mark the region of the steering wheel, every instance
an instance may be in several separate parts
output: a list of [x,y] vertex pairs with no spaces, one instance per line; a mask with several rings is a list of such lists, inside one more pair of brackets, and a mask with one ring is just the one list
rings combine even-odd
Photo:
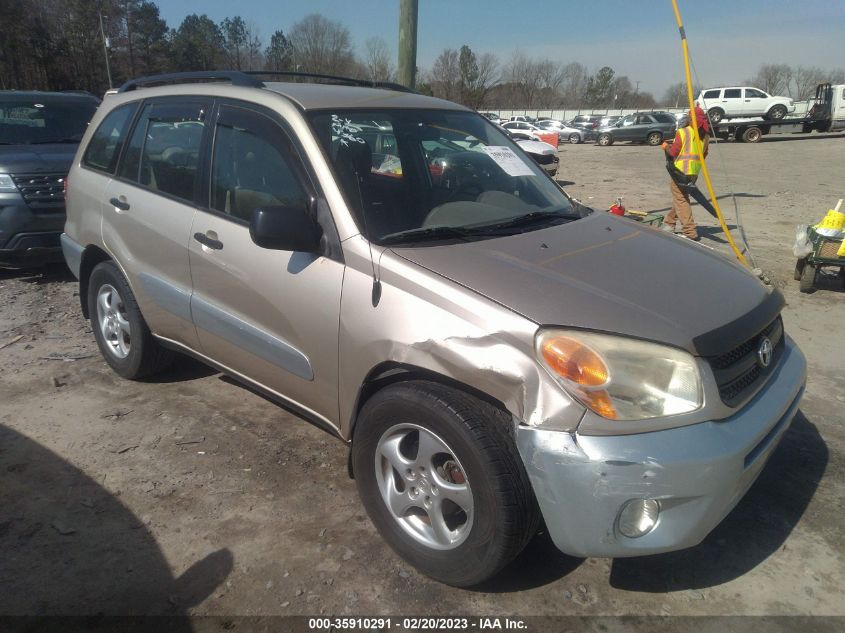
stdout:
[[452,202],[462,195],[467,196],[474,200],[483,193],[486,189],[480,182],[480,174],[476,173],[470,166],[455,164],[449,164],[446,168],[441,179],[441,183],[449,182],[454,184],[444,202]]

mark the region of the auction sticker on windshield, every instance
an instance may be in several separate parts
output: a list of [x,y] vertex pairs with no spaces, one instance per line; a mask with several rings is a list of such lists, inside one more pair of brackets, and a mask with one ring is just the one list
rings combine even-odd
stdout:
[[526,163],[508,147],[504,146],[486,146],[481,149],[489,156],[510,176],[532,176],[535,174]]

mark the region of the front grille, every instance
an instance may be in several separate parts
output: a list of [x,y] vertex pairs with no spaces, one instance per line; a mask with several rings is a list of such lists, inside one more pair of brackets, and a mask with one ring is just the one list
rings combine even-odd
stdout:
[[64,208],[64,182],[67,174],[61,173],[13,175],[13,181],[32,210],[52,210]]
[[536,154],[531,155],[539,165],[546,165],[551,164],[555,162],[556,154],[544,154],[540,155]]
[[[738,405],[755,393],[779,362],[785,344],[782,320],[780,315],[759,333],[733,349],[721,355],[707,359],[710,364],[717,382],[721,399],[726,404],[733,407]],[[769,339],[773,347],[771,363],[764,369],[758,361],[758,349],[764,336]]]

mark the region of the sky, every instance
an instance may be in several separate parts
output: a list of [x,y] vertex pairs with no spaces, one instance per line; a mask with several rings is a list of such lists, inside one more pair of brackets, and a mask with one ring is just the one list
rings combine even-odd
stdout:
[[[606,65],[660,99],[668,85],[684,80],[680,39],[669,0],[419,0],[417,66],[426,71],[443,49],[469,45],[476,53],[493,52],[503,64],[517,50],[531,57],[546,57],[562,62],[580,61],[592,72]],[[845,0],[678,0],[694,65],[700,82],[705,86],[739,83],[751,77],[763,62],[831,68],[845,66]],[[177,27],[187,14],[205,14],[217,22],[236,14],[255,25],[264,41],[277,29],[287,32],[294,22],[315,11],[344,24],[350,31],[357,52],[361,53],[368,37],[381,36],[395,55],[398,36],[399,0],[192,0],[157,0],[162,16],[170,27]]]

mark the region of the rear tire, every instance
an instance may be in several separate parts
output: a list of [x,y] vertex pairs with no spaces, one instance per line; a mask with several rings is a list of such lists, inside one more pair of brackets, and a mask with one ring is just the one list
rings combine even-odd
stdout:
[[802,271],[799,288],[801,293],[807,293],[813,290],[817,272],[817,267],[811,263],[806,263]]
[[579,134],[575,133],[571,133],[568,138],[569,143],[572,144],[580,144],[581,142],[581,137]]
[[784,118],[787,113],[787,108],[783,105],[779,104],[772,107],[768,112],[766,118],[770,120],[780,120]]
[[653,132],[648,134],[647,141],[648,145],[653,146],[657,146],[661,144],[663,140],[663,135],[659,132]]
[[725,113],[721,108],[715,107],[708,110],[708,115],[712,123],[718,123],[722,121],[724,117]]
[[514,442],[512,417],[489,404],[448,386],[422,381],[410,381],[387,386],[367,400],[356,423],[352,449],[352,464],[360,497],[374,525],[397,554],[426,575],[453,586],[473,586],[491,577],[519,554],[538,529],[539,513],[533,491]]
[[88,283],[88,307],[92,330],[101,353],[106,361],[116,373],[125,378],[134,380],[160,372],[170,365],[174,356],[173,352],[160,346],[151,333],[142,315],[132,291],[120,270],[112,261],[104,261],[93,268]]
[[597,140],[597,144],[601,146],[609,146],[613,144],[613,140],[611,135],[603,133],[599,135]]
[[762,130],[755,126],[743,129],[740,136],[743,142],[751,143],[755,143],[760,141],[762,137]]

